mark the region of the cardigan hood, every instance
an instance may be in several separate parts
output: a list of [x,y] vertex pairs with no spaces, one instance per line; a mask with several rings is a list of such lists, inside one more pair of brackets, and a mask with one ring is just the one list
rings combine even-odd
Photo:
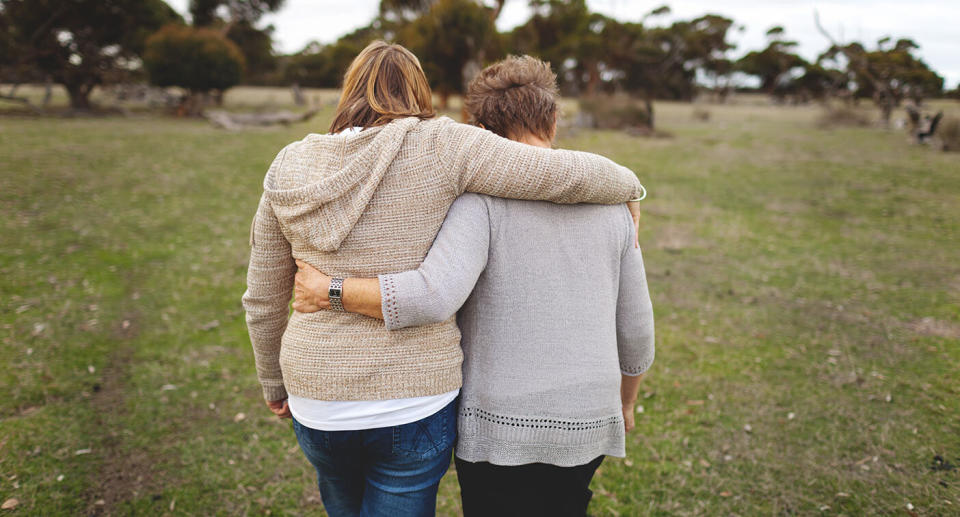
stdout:
[[279,153],[264,181],[265,195],[289,241],[308,245],[322,252],[335,252],[357,223],[381,182],[385,173],[400,151],[406,135],[418,125],[420,119],[412,117],[396,120],[384,126],[370,128],[348,134],[310,134],[302,140],[292,143]]

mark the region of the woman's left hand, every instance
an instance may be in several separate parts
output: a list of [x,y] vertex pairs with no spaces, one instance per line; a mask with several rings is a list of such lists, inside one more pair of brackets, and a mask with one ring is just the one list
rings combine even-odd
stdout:
[[307,313],[316,312],[322,309],[329,309],[330,305],[328,295],[331,278],[310,265],[300,260],[295,260],[299,269],[295,277],[295,282],[293,308],[296,312]]
[[640,219],[641,218],[640,205],[639,201],[628,201],[627,205],[634,223],[636,231],[636,235],[635,248],[639,248],[639,241]]

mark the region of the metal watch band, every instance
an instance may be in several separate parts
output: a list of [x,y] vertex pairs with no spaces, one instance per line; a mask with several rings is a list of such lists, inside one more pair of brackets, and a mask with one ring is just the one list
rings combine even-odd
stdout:
[[339,278],[331,278],[328,294],[331,309],[339,311],[345,311],[342,302],[343,279]]

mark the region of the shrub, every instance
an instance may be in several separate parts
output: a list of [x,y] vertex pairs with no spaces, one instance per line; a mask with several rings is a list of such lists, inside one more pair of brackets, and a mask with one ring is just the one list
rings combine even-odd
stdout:
[[935,136],[940,140],[942,151],[955,152],[960,152],[960,119],[956,118],[947,118],[941,122],[941,124]]
[[217,90],[223,91],[239,83],[243,75],[245,64],[243,55],[237,46],[218,31],[211,29],[196,28],[180,25],[168,25],[151,36],[147,41],[143,58],[145,67],[153,84],[163,87],[172,86],[179,86],[195,94]]
[[698,107],[693,110],[692,114],[694,121],[707,122],[711,119],[711,112],[703,108]]
[[587,98],[580,100],[580,121],[579,125],[600,129],[652,129],[652,115],[642,101],[621,95],[613,96],[599,96]]
[[872,123],[871,119],[863,112],[852,106],[844,104],[839,106],[827,106],[817,121],[818,126],[823,128],[840,127],[861,127],[870,126]]

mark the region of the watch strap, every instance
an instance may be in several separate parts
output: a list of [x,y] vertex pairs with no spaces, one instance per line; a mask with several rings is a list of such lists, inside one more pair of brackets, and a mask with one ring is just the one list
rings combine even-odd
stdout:
[[342,303],[343,279],[339,278],[331,278],[328,294],[331,309],[343,312],[344,308]]

